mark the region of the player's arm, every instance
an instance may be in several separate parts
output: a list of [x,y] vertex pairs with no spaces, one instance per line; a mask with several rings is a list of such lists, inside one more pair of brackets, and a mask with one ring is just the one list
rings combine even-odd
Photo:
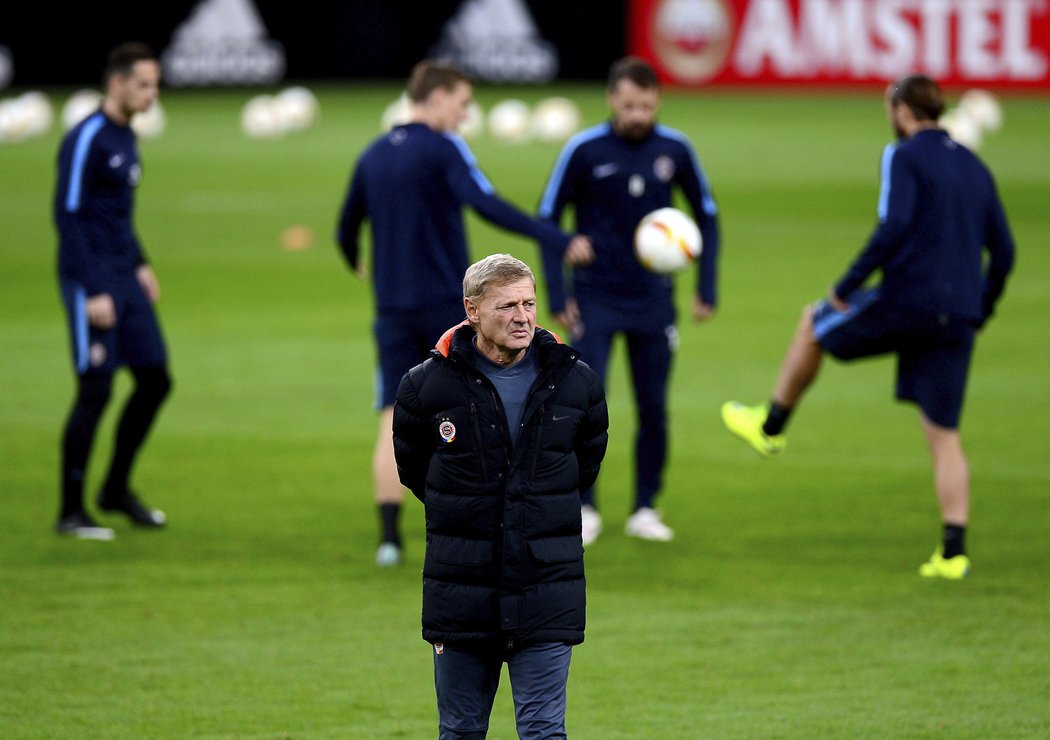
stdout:
[[85,308],[90,325],[103,329],[111,328],[116,322],[115,305],[105,285],[88,243],[84,199],[90,197],[92,174],[98,158],[94,138],[95,130],[83,130],[80,138],[73,143],[69,149],[63,149],[59,161],[58,189],[55,206],[55,222],[59,234],[64,266],[69,275],[84,288],[86,296]]
[[464,141],[459,136],[449,135],[448,139],[453,145],[454,150],[449,152],[447,172],[450,185],[460,201],[470,206],[483,218],[493,224],[506,230],[534,238],[542,245],[555,245],[564,251],[571,239],[555,225],[536,219],[497,195],[494,187],[477,166],[476,160]]
[[991,211],[988,221],[988,232],[985,238],[985,244],[989,254],[989,258],[985,273],[982,297],[982,324],[992,316],[996,305],[1005,287],[1006,280],[1013,267],[1015,256],[1015,244],[1000,200],[993,181],[991,187],[992,196]]
[[136,264],[136,278],[143,291],[151,303],[156,303],[160,297],[160,289],[159,282],[150,264],[137,233],[132,231],[131,235],[132,247]]
[[593,371],[589,371],[584,374],[588,380],[588,391],[587,412],[583,422],[579,427],[574,445],[578,465],[581,491],[588,489],[596,482],[606,450],[608,439],[608,412],[604,390],[600,381]]
[[[545,248],[541,255],[546,284],[549,309],[561,323],[571,328],[579,319],[575,303],[567,294],[565,269],[592,262],[594,258],[593,245],[588,244],[590,254],[570,254],[565,250]],[[569,203],[575,202],[573,183],[578,165],[577,148],[571,141],[560,152],[541,196],[538,211],[538,218],[553,225],[560,225],[564,210]]]
[[702,320],[712,316],[717,303],[717,270],[720,247],[720,231],[718,219],[718,210],[709,181],[692,146],[683,138],[684,161],[676,168],[676,181],[689,204],[701,233],[702,245],[694,305],[694,318]]
[[881,168],[882,173],[878,209],[879,223],[862,252],[858,255],[842,277],[832,288],[834,295],[841,301],[861,286],[873,272],[887,261],[900,247],[913,220],[917,205],[918,191],[917,182],[907,157],[894,145],[889,145],[884,151]]
[[364,178],[361,171],[360,161],[354,170],[340,214],[337,230],[336,239],[350,268],[360,274],[362,265],[360,258],[359,237],[362,224],[367,216]]

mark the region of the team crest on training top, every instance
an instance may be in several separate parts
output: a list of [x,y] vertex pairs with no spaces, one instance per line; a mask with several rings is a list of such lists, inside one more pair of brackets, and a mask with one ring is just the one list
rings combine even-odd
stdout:
[[654,160],[653,167],[654,174],[658,177],[661,182],[666,183],[671,181],[675,173],[675,166],[672,158],[665,155],[661,155]]
[[444,419],[440,423],[438,429],[439,435],[445,443],[450,443],[456,439],[456,427],[449,419]]
[[88,353],[89,357],[89,362],[92,367],[100,367],[106,363],[107,359],[107,350],[105,345],[100,342],[90,344]]

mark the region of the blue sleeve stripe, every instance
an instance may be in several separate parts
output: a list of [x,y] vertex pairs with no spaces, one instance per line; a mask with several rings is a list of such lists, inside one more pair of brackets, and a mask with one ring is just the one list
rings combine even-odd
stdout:
[[74,151],[65,203],[66,211],[75,212],[79,210],[83,177],[87,158],[92,141],[105,122],[104,116],[100,113],[96,113],[85,122],[78,135]]
[[887,215],[891,184],[890,179],[891,166],[892,160],[897,148],[897,144],[891,143],[886,146],[883,152],[880,168],[880,190],[877,211],[877,215],[880,222],[885,220]]
[[490,195],[494,195],[495,189],[478,167],[476,159],[463,138],[456,134],[446,131],[445,136],[454,144],[466,163],[472,179],[485,194]]
[[568,163],[576,149],[582,144],[606,134],[609,129],[609,124],[605,123],[584,130],[570,138],[560,153],[540,202],[538,214],[540,218],[549,219],[553,214],[556,198],[564,178]]
[[830,332],[846,323],[874,304],[880,294],[878,288],[871,289],[859,289],[846,298],[849,310],[841,312],[836,310],[824,299],[819,300],[814,306],[813,313],[813,333],[818,342],[824,338]]
[[86,296],[85,289],[79,285],[75,288],[74,299],[74,311],[73,324],[76,372],[80,376],[88,369],[89,355],[89,331],[86,307]]
[[654,128],[658,134],[679,142],[686,148],[701,186],[703,200],[702,205],[705,213],[710,216],[717,215],[718,209],[711,193],[711,188],[705,172],[701,164],[694,148],[686,135],[674,129],[659,124]]

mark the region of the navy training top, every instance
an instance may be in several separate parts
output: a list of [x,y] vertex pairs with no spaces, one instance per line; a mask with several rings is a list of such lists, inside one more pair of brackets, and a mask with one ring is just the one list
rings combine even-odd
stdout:
[[[973,318],[982,324],[991,315],[1014,262],[1014,244],[991,173],[970,150],[951,139],[943,129],[926,129],[901,142],[888,145],[883,152],[877,226],[866,246],[833,289],[842,298],[863,284],[876,269],[882,269],[880,294],[885,300],[914,307]],[[982,252],[986,247],[990,256],[984,270]]]
[[539,207],[539,217],[558,223],[567,204],[574,205],[576,231],[591,238],[597,257],[590,265],[573,268],[571,290],[564,284],[560,255],[552,251],[543,253],[551,311],[563,311],[566,293],[584,293],[616,297],[615,307],[628,312],[648,309],[651,299],[667,300],[671,289],[671,277],[651,273],[638,262],[634,250],[634,232],[641,219],[655,209],[671,206],[674,187],[680,188],[691,209],[703,238],[696,292],[704,302],[715,306],[719,234],[716,203],[695,151],[684,134],[659,124],[644,139],[637,141],[619,137],[610,121],[582,131],[567,142],[554,166]]
[[562,253],[571,238],[553,226],[533,218],[497,196],[464,140],[456,134],[435,131],[421,122],[399,125],[373,142],[361,156],[355,168],[341,214],[336,237],[350,266],[356,270],[359,262],[359,232],[364,219],[370,220],[373,250],[372,268],[376,309],[383,312],[412,312],[439,303],[462,303],[462,281],[469,262],[462,208],[467,204],[488,221],[507,230],[535,238],[549,249]]
[[59,274],[82,285],[88,296],[111,292],[112,276],[130,273],[146,259],[132,225],[134,191],[141,179],[142,171],[134,133],[130,126],[114,123],[100,109],[76,125],[63,137],[58,158],[58,175],[53,208],[53,214],[59,237],[58,262]]

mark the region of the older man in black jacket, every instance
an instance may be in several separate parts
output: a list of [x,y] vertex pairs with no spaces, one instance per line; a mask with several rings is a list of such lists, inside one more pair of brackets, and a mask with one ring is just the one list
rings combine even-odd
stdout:
[[508,663],[519,735],[523,738],[564,737],[565,696],[571,647],[584,640],[585,588],[579,493],[594,482],[606,450],[608,418],[602,383],[572,348],[535,324],[536,290],[530,267],[509,255],[492,255],[469,267],[463,281],[466,322],[448,331],[428,361],[412,369],[400,383],[394,413],[394,445],[400,479],[426,506],[427,545],[423,573],[423,638],[433,644],[441,738],[484,737],[503,661]]

